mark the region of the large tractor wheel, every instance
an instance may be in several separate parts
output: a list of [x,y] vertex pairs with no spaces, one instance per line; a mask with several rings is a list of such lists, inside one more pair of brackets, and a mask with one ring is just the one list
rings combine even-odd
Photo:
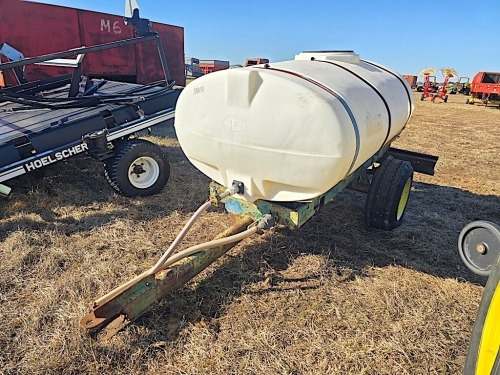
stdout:
[[409,197],[413,178],[413,168],[409,162],[387,157],[375,171],[368,193],[365,206],[365,218],[367,223],[374,227],[385,230],[391,230],[401,225]]
[[500,227],[493,223],[485,221],[476,221],[465,226],[460,235],[458,244],[460,255],[465,264],[474,272],[481,275],[490,275],[484,291],[476,317],[466,359],[464,374],[479,375],[479,374],[492,375],[500,375],[500,252]]
[[149,141],[138,139],[134,139],[119,143],[114,147],[115,156],[105,162],[105,174],[108,181],[113,188],[124,195],[130,197],[143,196],[147,196],[159,193],[168,181],[170,173],[170,165],[166,154],[160,147]]

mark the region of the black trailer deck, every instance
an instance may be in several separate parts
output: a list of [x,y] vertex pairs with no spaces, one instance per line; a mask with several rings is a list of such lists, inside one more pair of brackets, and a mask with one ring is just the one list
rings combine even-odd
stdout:
[[[4,100],[11,97],[18,99],[16,103],[9,101],[0,102],[0,183],[21,175],[44,167],[48,165],[89,150],[88,142],[84,142],[83,137],[88,134],[104,131],[109,142],[125,137],[136,132],[164,122],[174,117],[176,101],[180,91],[158,86],[149,86],[113,81],[98,81],[94,87],[101,86],[92,95],[76,99],[67,97],[70,86],[70,77],[62,78],[43,83],[49,90],[43,90],[42,83],[33,83],[0,90],[0,98]],[[73,108],[72,105],[88,105],[87,107]],[[38,100],[53,99],[50,103]],[[60,100],[54,104],[54,99]]]

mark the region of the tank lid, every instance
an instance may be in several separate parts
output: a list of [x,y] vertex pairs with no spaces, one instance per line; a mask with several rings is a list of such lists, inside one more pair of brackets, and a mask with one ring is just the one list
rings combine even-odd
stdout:
[[304,51],[299,54],[295,56],[295,60],[313,60],[338,61],[356,64],[360,63],[360,56],[353,51],[347,50],[336,51]]

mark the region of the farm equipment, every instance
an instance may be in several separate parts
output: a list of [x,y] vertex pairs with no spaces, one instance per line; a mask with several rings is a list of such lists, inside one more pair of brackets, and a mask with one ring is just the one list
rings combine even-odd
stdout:
[[470,86],[470,93],[471,97],[467,99],[466,104],[471,104],[480,103],[486,106],[491,103],[500,105],[500,72],[478,72],[474,77]]
[[500,252],[500,226],[488,221],[475,221],[465,226],[460,234],[458,242],[459,253],[464,263],[470,270],[479,275],[488,277],[475,321],[464,368],[464,374],[471,375],[500,375]]
[[[41,56],[57,51],[68,50],[82,46],[91,46],[134,38],[134,28],[126,25],[123,16],[29,1],[13,0],[0,0],[0,44],[5,41],[27,56]],[[120,81],[132,83],[147,84],[164,79],[163,67],[157,56],[155,43],[139,43],[125,48],[110,49],[105,52],[89,54],[82,62],[82,68],[88,77],[97,77],[111,81]],[[158,35],[167,51],[165,55],[169,70],[169,76],[177,85],[185,86],[184,65],[184,31],[182,27],[161,23],[151,22],[151,27]],[[25,67],[26,78],[30,81],[41,80],[59,75],[72,73],[72,68],[61,66],[33,64]],[[4,76],[6,85],[18,84],[13,76]],[[145,65],[143,57],[149,55],[153,57]]]
[[450,94],[460,94],[469,95],[470,89],[470,81],[469,77],[459,77],[458,81],[454,83],[453,84],[449,91],[450,91]]
[[[175,112],[175,105],[181,90],[172,90],[173,83],[170,78],[162,44],[158,34],[150,29],[149,20],[141,19],[136,8],[127,21],[135,26],[138,37],[29,58],[23,58],[21,53],[14,53],[12,48],[8,47],[10,61],[0,64],[0,71],[13,70],[21,83],[0,89],[0,184],[29,172],[33,173],[74,156],[86,152],[92,157],[105,163],[105,172],[107,180],[114,189],[127,196],[140,196],[158,193],[168,181],[170,169],[167,156],[160,147],[148,141],[131,138],[139,132],[173,119]],[[147,42],[155,42],[164,74],[164,80],[148,85],[143,85],[82,77],[82,60],[86,54],[120,47],[131,46]],[[71,67],[74,72],[28,83],[23,75],[25,66],[41,64]],[[10,194],[10,187],[0,185],[0,194],[6,195]]]
[[246,67],[263,64],[269,63],[269,60],[265,58],[247,58],[244,65]]
[[[367,194],[365,214],[367,224],[383,230],[391,230],[401,225],[410,193],[414,172],[433,175],[437,157],[391,148],[391,143],[405,127],[413,111],[413,95],[407,82],[396,73],[380,65],[362,60],[352,52],[323,52],[300,53],[295,60],[231,70],[200,77],[183,90],[176,108],[176,132],[182,148],[189,160],[200,170],[214,180],[210,186],[210,197],[194,214],[155,265],[138,276],[95,301],[89,313],[81,319],[80,326],[107,339],[143,314],[154,301],[177,289],[226,252],[238,242],[256,233],[262,233],[278,224],[293,229],[300,228],[340,192],[347,188]],[[211,241],[173,254],[199,215],[210,207],[221,205],[235,217],[235,224]],[[281,95],[280,106],[270,99]]]
[[424,99],[429,98],[433,103],[437,97],[442,100],[446,103],[448,99],[447,91],[448,93],[447,87],[449,79],[453,77],[457,77],[459,75],[451,68],[442,68],[441,72],[444,78],[444,81],[441,86],[436,87],[436,82],[431,83],[430,79],[431,75],[435,73],[435,68],[429,68],[422,70],[419,74],[419,76],[424,76],[425,80],[423,91],[421,97],[421,101],[426,100]]
[[412,75],[404,75],[403,77],[406,79],[412,89],[416,89],[417,87],[417,78],[419,77]]
[[434,75],[436,70],[435,68],[426,68],[419,73],[418,76],[423,76],[424,80],[423,84],[417,86],[416,90],[418,91],[416,92],[423,92],[426,98],[427,97],[431,95],[429,94],[435,93],[438,89],[438,85],[436,81],[436,76]]

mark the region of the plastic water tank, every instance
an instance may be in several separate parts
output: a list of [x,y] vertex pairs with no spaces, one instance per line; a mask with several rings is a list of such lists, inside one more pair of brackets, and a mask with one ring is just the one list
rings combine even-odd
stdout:
[[327,191],[348,176],[398,135],[406,125],[413,110],[413,95],[411,89],[402,76],[383,66],[362,60],[352,51],[301,52],[294,60],[216,72],[202,77],[189,84],[180,95],[176,109],[175,127],[180,144],[187,157],[200,171],[224,186],[230,186],[233,180],[245,183],[245,191],[241,198],[251,201],[262,199],[277,201],[299,201],[312,199]]

